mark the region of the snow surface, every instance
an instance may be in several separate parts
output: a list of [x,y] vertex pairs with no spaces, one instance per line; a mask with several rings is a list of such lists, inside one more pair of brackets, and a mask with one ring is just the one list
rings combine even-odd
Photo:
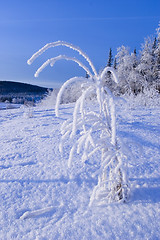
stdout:
[[21,107],[21,104],[5,103],[1,102],[0,103],[0,110],[8,109],[12,109]]
[[117,119],[118,125],[117,134],[127,146],[134,156],[129,156],[129,164],[128,173],[131,186],[131,194],[129,202],[125,204],[114,203],[99,207],[94,205],[89,207],[89,201],[94,187],[97,183],[97,176],[93,177],[99,166],[98,155],[94,163],[88,160],[84,166],[76,154],[72,168],[68,169],[69,140],[62,157],[59,152],[60,132],[60,128],[65,119],[71,116],[73,109],[73,104],[61,106],[59,119],[56,117],[54,109],[45,109],[41,107],[12,109],[8,110],[0,111],[0,144],[1,148],[0,159],[0,240],[21,239],[45,240],[58,239],[72,240],[87,239],[121,239],[126,240],[139,239],[160,240],[160,234],[160,128],[159,107],[152,108],[138,107],[133,109],[121,107],[117,109],[118,114]]

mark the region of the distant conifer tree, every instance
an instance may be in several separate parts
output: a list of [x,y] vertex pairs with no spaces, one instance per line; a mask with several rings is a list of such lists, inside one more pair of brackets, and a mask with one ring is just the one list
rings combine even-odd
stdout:
[[155,36],[153,43],[152,48],[151,52],[152,51],[151,53],[152,57],[152,64],[153,76],[154,82],[157,78],[156,65],[156,60],[157,54],[156,53],[157,43],[157,39]]
[[133,68],[135,69],[137,67],[138,63],[137,56],[137,51],[135,47],[133,54],[132,58],[133,56]]
[[157,38],[155,36],[153,44],[152,48],[154,52],[157,46]]
[[110,67],[113,65],[113,60],[112,49],[110,48],[109,52],[108,63],[107,61],[107,66]]
[[114,61],[114,62],[113,66],[116,71],[117,68],[117,60],[115,56]]
[[[111,72],[108,71],[106,74],[106,78],[105,76],[106,80],[106,85],[112,89],[112,83],[113,85],[112,81]],[[110,47],[109,51],[109,55],[108,58],[107,67],[111,67],[113,64],[113,59],[112,50]]]
[[86,77],[88,80],[89,76],[87,72],[86,73],[85,79]]

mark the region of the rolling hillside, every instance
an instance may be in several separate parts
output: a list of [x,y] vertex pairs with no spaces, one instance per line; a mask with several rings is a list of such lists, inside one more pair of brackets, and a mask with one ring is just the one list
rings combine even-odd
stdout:
[[29,84],[17,82],[7,81],[0,81],[0,94],[4,94],[21,93],[30,93],[43,94],[47,92],[47,88],[37,86]]
[[40,100],[47,94],[48,90],[47,88],[41,87],[34,85],[24,83],[8,81],[0,81],[0,102],[18,103],[22,104],[30,102],[34,103]]

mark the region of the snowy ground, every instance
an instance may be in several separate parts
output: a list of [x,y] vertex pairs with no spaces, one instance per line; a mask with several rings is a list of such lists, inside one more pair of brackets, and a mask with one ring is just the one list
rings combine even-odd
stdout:
[[70,116],[72,109],[72,105],[62,106],[60,118],[56,118],[53,108],[45,110],[39,107],[31,109],[23,108],[0,111],[0,144],[1,148],[0,159],[0,240],[7,240],[13,239],[42,240],[63,239],[67,240],[110,239],[136,240],[141,239],[160,240],[160,127],[160,120],[159,116],[160,108],[139,108],[127,110],[122,108],[118,116],[118,134],[127,145],[132,152],[134,158],[129,158],[129,177],[132,188],[129,202],[126,204],[112,204],[101,207],[92,206],[91,208],[88,207],[89,199],[93,189],[97,182],[97,178],[93,178],[92,174],[96,169],[97,165],[88,164],[84,167],[78,158],[74,159],[73,167],[69,170],[67,167],[68,149],[65,149],[64,156],[61,156],[58,150],[58,143],[60,139],[60,127],[64,119]]
[[8,109],[12,109],[21,107],[21,104],[15,104],[11,103],[13,104],[9,103],[6,103],[0,102],[0,110]]

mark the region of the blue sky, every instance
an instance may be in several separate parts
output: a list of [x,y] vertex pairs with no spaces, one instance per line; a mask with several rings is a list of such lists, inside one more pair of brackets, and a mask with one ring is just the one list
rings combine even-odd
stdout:
[[49,58],[56,56],[62,53],[71,56],[80,57],[73,52],[63,47],[58,47],[54,49],[50,49],[38,58],[31,66],[27,65],[27,61],[33,54],[47,43],[61,40],[69,42],[81,48],[91,59],[98,71],[106,65],[110,46],[116,55],[117,48],[122,45],[129,46],[132,52],[135,46],[139,51],[145,37],[155,34],[160,20],[160,0],[109,0],[65,0],[16,0],[12,1],[10,0],[0,1],[0,80],[9,80],[25,82],[42,86],[53,87],[60,86],[66,80],[74,76],[85,76],[85,72],[74,63],[63,61],[59,61],[53,68],[49,67],[42,72],[38,78],[34,78],[34,74],[37,68],[45,61]]

